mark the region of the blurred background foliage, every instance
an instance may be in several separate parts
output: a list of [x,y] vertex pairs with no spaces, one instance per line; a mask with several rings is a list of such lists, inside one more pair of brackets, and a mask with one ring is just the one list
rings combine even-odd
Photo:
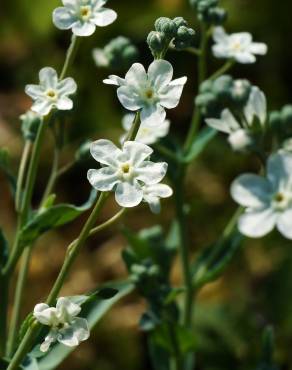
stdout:
[[[224,276],[201,291],[196,301],[194,333],[197,347],[197,368],[205,370],[256,369],[260,354],[262,331],[266,324],[274,324],[277,344],[276,359],[282,369],[292,368],[291,344],[292,340],[292,261],[291,244],[275,233],[261,240],[247,240]],[[110,138],[116,141],[121,133],[121,118],[124,113],[116,97],[116,90],[102,84],[102,80],[112,71],[96,68],[92,58],[92,48],[105,46],[113,38],[119,35],[128,36],[139,49],[141,62],[147,65],[152,58],[145,42],[147,34],[152,30],[155,19],[160,16],[183,16],[194,29],[198,29],[195,16],[186,0],[110,0],[109,5],[118,12],[118,20],[111,26],[98,30],[92,37],[84,39],[70,74],[78,83],[78,93],[74,110],[66,118],[67,144],[62,155],[62,164],[70,163],[79,144],[86,139]],[[16,172],[22,148],[19,116],[30,107],[30,100],[24,93],[25,83],[36,83],[38,70],[44,66],[51,66],[60,70],[71,32],[61,32],[54,27],[51,20],[52,10],[61,3],[57,0],[0,0],[0,146],[8,148],[12,160],[11,169]],[[292,102],[292,48],[291,16],[292,6],[291,1],[255,0],[225,0],[221,2],[229,12],[228,31],[250,31],[257,40],[268,44],[270,53],[265,57],[260,57],[254,66],[237,65],[232,74],[238,78],[247,78],[264,90],[271,110]],[[186,189],[190,210],[189,222],[193,255],[217,237],[235,208],[229,196],[229,185],[233,178],[243,171],[258,170],[258,164],[252,159],[231,152],[224,138],[218,136],[210,145],[207,151],[190,168]],[[119,368],[130,370],[150,370],[145,337],[139,330],[137,324],[144,309],[144,301],[134,294],[111,311],[94,332],[90,340],[80,346],[62,366],[63,369],[113,370]],[[99,282],[123,277],[127,274],[120,255],[126,243],[121,234],[112,229],[104,232],[87,244],[62,292],[71,295],[92,289]],[[23,314],[46,296],[62,262],[66,246],[85,220],[81,218],[72,225],[50,233],[39,242],[33,256]],[[184,52],[169,52],[167,58],[174,64],[176,76],[188,75],[188,81],[179,107],[168,114],[172,122],[171,134],[178,138],[185,136],[191,117],[197,77],[195,57]],[[56,191],[59,201],[69,201],[80,204],[87,198],[90,188],[86,180],[86,171],[93,163],[88,162],[75,167],[59,181]],[[161,216],[152,216],[146,207],[140,207],[128,213],[124,223],[130,228],[137,230],[160,223],[167,229],[173,215],[171,200],[164,203]],[[15,217],[7,183],[0,173],[0,221],[11,239],[15,225]],[[35,200],[37,202],[48,177],[52,155],[52,138],[48,135],[44,148],[38,179]],[[114,203],[109,203],[100,219],[105,219],[112,215],[116,207]],[[177,262],[172,271],[173,284],[180,283],[180,270]],[[221,64],[210,57],[209,70],[214,70]]]

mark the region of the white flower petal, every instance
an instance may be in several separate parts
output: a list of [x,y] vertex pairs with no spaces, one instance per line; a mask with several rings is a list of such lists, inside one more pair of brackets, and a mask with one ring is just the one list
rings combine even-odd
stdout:
[[73,94],[75,93],[77,89],[77,85],[73,78],[69,77],[64,79],[58,83],[58,91],[60,94],[69,95]]
[[73,107],[73,102],[70,98],[66,97],[62,97],[58,99],[56,103],[56,107],[60,110],[71,110]]
[[124,130],[129,131],[131,129],[135,116],[135,114],[130,113],[125,115],[124,116],[122,120],[122,126]]
[[36,319],[41,323],[44,325],[51,325],[55,323],[56,321],[57,313],[56,308],[52,307],[49,307],[47,304],[41,303],[35,306],[33,314]]
[[237,62],[244,64],[248,64],[255,63],[256,61],[256,57],[252,54],[250,52],[246,51],[247,52],[239,52],[233,55],[233,56]]
[[97,161],[103,164],[113,166],[117,165],[117,158],[122,155],[122,151],[113,143],[109,140],[104,139],[100,139],[100,140],[95,141],[91,144],[90,151],[93,158]]
[[160,182],[164,177],[166,175],[167,169],[168,166],[166,162],[155,163],[150,161],[144,161],[136,170],[137,175],[137,179],[143,182],[148,185],[156,184]]
[[41,86],[33,84],[28,84],[30,85],[26,85],[25,89],[25,93],[31,97],[33,99],[37,99],[41,97],[42,98],[44,94],[44,90]]
[[214,119],[210,118],[205,120],[208,125],[209,126],[221,132],[225,133],[230,134],[234,131],[236,131],[241,128],[239,124],[236,120],[232,114],[228,109],[224,109],[221,114],[221,115],[220,119]]
[[152,84],[156,89],[160,89],[164,87],[170,83],[172,79],[173,73],[173,68],[171,64],[168,61],[159,59],[161,60],[156,60],[150,64],[149,68],[148,69],[148,75],[149,79],[152,83]]
[[52,343],[54,343],[57,339],[57,332],[55,330],[51,330],[45,338],[44,342],[40,345],[40,351],[43,352],[47,352],[49,349]]
[[151,185],[143,187],[143,190],[146,189],[148,195],[149,194],[162,198],[166,198],[169,197],[173,194],[173,192],[171,187],[165,184],[153,184],[155,185]]
[[267,53],[268,49],[267,45],[263,43],[259,43],[253,42],[249,47],[249,49],[251,53],[261,55],[265,55]]
[[281,190],[282,186],[284,186],[290,181],[292,172],[292,154],[287,152],[283,153],[277,153],[270,156],[267,162],[267,176],[269,180],[272,184],[275,190]]
[[213,33],[213,38],[216,43],[224,43],[228,40],[228,36],[225,31],[223,27],[215,27]]
[[145,124],[154,126],[164,121],[166,117],[166,113],[164,108],[158,104],[152,105],[144,106],[141,111],[140,117],[143,124]]
[[117,92],[118,98],[121,103],[125,108],[129,110],[134,111],[141,109],[143,106],[143,104],[139,95],[134,87],[130,86],[122,86],[118,88]]
[[136,89],[140,89],[142,87],[144,88],[147,83],[147,75],[145,69],[143,65],[139,63],[134,63],[130,68],[126,74],[125,79],[126,82],[129,88],[131,86]]
[[253,211],[247,211],[242,215],[240,217],[238,223],[238,227],[240,232],[245,235],[249,237],[255,237],[253,238],[261,237],[267,234],[272,231],[276,223],[277,219],[277,215],[273,210],[268,208],[268,209],[257,210]]
[[45,116],[50,112],[53,107],[53,103],[46,99],[37,99],[33,104],[31,107],[31,110],[36,113],[41,114],[39,115]]
[[261,124],[264,124],[266,120],[267,112],[267,104],[266,99],[264,94],[259,88],[254,86],[251,92],[249,97],[248,102],[244,110],[244,113],[247,120],[249,124],[252,124],[255,115],[259,119]]
[[102,27],[107,26],[115,21],[117,17],[117,13],[110,9],[102,8],[95,12],[94,21],[94,22],[97,26]]
[[82,22],[78,20],[78,21],[75,22],[72,27],[72,32],[77,36],[82,36],[80,37],[86,36],[84,37],[92,35],[95,31],[96,27],[94,23],[88,22]]
[[72,15],[71,11],[65,7],[57,7],[53,12],[53,22],[56,27],[62,30],[65,30],[70,29],[75,22],[76,20]]
[[166,86],[165,86],[159,90],[159,94],[160,104],[166,108],[170,109],[175,108],[178,104],[182,94],[183,88],[187,80],[187,77],[182,77],[171,82]]
[[234,200],[241,205],[247,207],[251,207],[255,208],[262,207],[269,204],[271,197],[272,191],[271,186],[268,180],[264,178],[257,175],[251,174],[243,174],[233,181],[231,188],[231,194]]
[[72,327],[74,334],[74,336],[78,339],[79,343],[88,339],[90,335],[90,333],[87,320],[83,318],[76,318],[73,323]]
[[45,89],[52,88],[56,89],[57,88],[58,80],[58,76],[56,70],[50,67],[45,67],[41,69],[39,73],[39,77],[40,83]]
[[292,209],[288,209],[279,215],[279,217],[277,221],[277,228],[281,234],[285,237],[289,239],[292,239]]
[[81,309],[82,308],[78,305],[72,302],[69,298],[65,297],[59,297],[56,304],[56,308],[58,312],[58,314],[61,320],[64,319],[64,322],[68,317],[72,318],[76,316],[80,313]]
[[103,80],[104,83],[106,84],[119,86],[123,86],[125,84],[125,80],[124,79],[119,77],[119,76],[114,75],[110,75],[108,78]]
[[100,191],[111,191],[115,185],[119,182],[119,179],[117,175],[117,171],[109,167],[105,167],[97,170],[93,169],[88,170],[87,176],[88,180],[92,186],[96,189]]
[[161,206],[160,199],[157,197],[150,195],[146,196],[144,196],[144,201],[146,201],[149,205],[151,211],[155,214],[159,214],[161,210]]
[[146,145],[142,143],[135,141],[126,141],[123,146],[123,151],[126,155],[126,156],[133,165],[136,166],[140,165],[141,163],[153,153],[153,149]]
[[141,203],[141,202],[143,198],[143,192],[139,184],[136,182],[132,183],[124,182],[118,184],[115,193],[115,198],[117,202],[120,206],[128,208],[128,207],[132,207],[136,206]]

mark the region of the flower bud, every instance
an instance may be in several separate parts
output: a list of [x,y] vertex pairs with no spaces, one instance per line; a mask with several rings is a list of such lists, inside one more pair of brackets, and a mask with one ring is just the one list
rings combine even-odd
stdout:
[[207,14],[206,21],[211,24],[218,25],[222,25],[227,19],[227,15],[228,15],[226,10],[222,8],[216,7],[215,8],[211,8],[209,9]]
[[292,105],[287,105],[283,107],[281,113],[281,117],[284,124],[285,125],[291,125],[292,127]]
[[249,81],[245,79],[240,79],[233,81],[233,83],[231,89],[231,97],[234,103],[244,106],[247,102],[250,94],[251,89],[251,85]]
[[37,132],[40,124],[42,124],[42,117],[36,113],[30,110],[24,114],[20,116],[20,118],[22,122],[22,124],[21,128],[24,139],[27,140],[34,142],[37,135]]
[[171,39],[174,37],[175,37],[177,30],[177,26],[175,22],[169,18],[163,17],[159,17],[155,22],[155,27],[156,31],[163,33],[167,38]]
[[254,141],[252,137],[247,131],[243,129],[240,129],[236,131],[229,135],[228,140],[233,150],[238,151],[243,151],[247,150],[253,145]]
[[282,120],[281,113],[278,111],[271,111],[269,115],[269,124],[272,130],[279,130],[282,124]]
[[182,17],[177,17],[173,19],[173,21],[175,24],[177,29],[182,26],[187,26],[188,24],[186,20]]
[[192,44],[195,33],[195,31],[191,28],[189,28],[185,26],[182,26],[178,28],[177,34],[174,40],[174,44],[177,49],[181,50],[191,46]]
[[81,144],[81,145],[75,154],[75,159],[78,161],[83,161],[87,160],[91,157],[90,153],[90,149],[92,142],[89,140],[88,140]]
[[165,36],[163,33],[156,31],[151,31],[148,36],[147,38],[147,42],[150,49],[153,55],[156,56],[158,52],[159,53],[162,52],[166,45],[167,41]]
[[212,90],[215,95],[220,99],[229,99],[231,94],[231,90],[233,82],[233,80],[231,76],[229,75],[222,75],[214,81]]

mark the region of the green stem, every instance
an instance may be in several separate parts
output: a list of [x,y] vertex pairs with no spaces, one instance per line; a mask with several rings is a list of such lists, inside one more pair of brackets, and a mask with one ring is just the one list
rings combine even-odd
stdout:
[[220,68],[213,74],[209,77],[210,80],[214,80],[216,79],[225,73],[233,67],[235,63],[236,62],[232,59],[233,60],[229,60]]
[[89,236],[92,236],[101,231],[105,229],[111,225],[119,219],[121,218],[121,216],[125,214],[126,210],[126,208],[124,208],[122,209],[112,217],[111,218],[100,225],[90,230]]
[[[202,37],[201,35],[200,50],[200,55],[198,59],[198,87],[205,81],[207,73],[206,63],[207,55],[207,51],[209,36],[208,30],[205,24],[202,24],[201,27]],[[185,152],[187,153],[192,144],[195,137],[199,129],[201,117],[200,109],[195,107],[192,117],[190,128],[185,141],[184,148]]]
[[19,320],[22,302],[23,294],[30,262],[31,250],[32,250],[31,246],[25,247],[25,249],[23,254],[18,278],[15,292],[14,297],[14,303],[11,320],[6,352],[6,355],[9,359],[13,354],[14,350],[17,336],[17,331]]
[[172,346],[174,354],[173,355],[170,359],[170,370],[182,370],[182,360],[179,346],[176,333],[174,327],[172,323],[168,322],[167,325],[168,332],[169,336]]
[[70,45],[67,52],[65,61],[59,78],[60,78],[60,80],[64,79],[74,59],[80,42],[80,38],[73,34],[72,36]]
[[135,115],[130,131],[129,131],[127,136],[125,140],[126,141],[130,141],[135,139],[137,135],[140,125],[140,112],[138,111]]
[[36,174],[39,162],[39,158],[43,140],[46,127],[48,123],[48,116],[39,127],[36,139],[34,145],[29,166],[25,190],[23,196],[22,206],[20,212],[18,225],[15,242],[8,260],[6,264],[3,269],[3,274],[7,276],[13,271],[16,264],[21,254],[23,249],[20,245],[20,230],[27,220],[29,212],[34,184],[35,184]]
[[0,358],[4,357],[5,353],[6,342],[7,326],[7,310],[8,304],[9,286],[9,282],[7,277],[1,274],[0,275],[1,293],[0,314]]
[[32,146],[32,142],[28,139],[25,143],[22,155],[19,169],[18,173],[16,189],[15,200],[15,207],[18,212],[20,211],[21,207],[22,186],[23,186],[25,172],[26,170]]
[[156,150],[167,158],[175,162],[179,162],[180,158],[174,152],[163,146],[159,144],[155,144],[155,148]]
[[48,182],[41,201],[40,204],[40,208],[44,204],[46,200],[51,193],[54,187],[56,180],[58,176],[59,156],[59,150],[56,146],[54,149],[54,154],[53,161],[52,165],[51,172]]

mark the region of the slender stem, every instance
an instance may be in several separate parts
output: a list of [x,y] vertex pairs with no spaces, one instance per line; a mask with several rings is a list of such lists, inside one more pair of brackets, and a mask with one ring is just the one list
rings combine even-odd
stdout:
[[135,139],[139,130],[140,124],[140,112],[138,111],[135,115],[130,131],[129,131],[127,136],[125,140],[126,141],[130,141]]
[[189,47],[189,48],[184,49],[188,52],[197,56],[200,56],[201,54],[201,53],[200,49],[197,49],[193,47]]
[[155,148],[156,150],[167,158],[168,158],[175,162],[178,162],[180,158],[174,152],[163,146],[159,144],[155,144]]
[[182,360],[179,345],[178,343],[176,334],[175,329],[172,323],[168,322],[167,325],[168,332],[169,336],[172,346],[174,353],[174,354],[170,359],[170,370],[182,370]]
[[18,278],[15,292],[14,297],[14,303],[11,320],[6,352],[7,357],[10,358],[13,354],[15,346],[17,335],[17,331],[20,314],[23,295],[30,261],[31,251],[32,250],[31,246],[25,247],[25,249],[23,254]]
[[21,207],[21,202],[22,188],[24,180],[24,177],[28,162],[32,146],[32,141],[28,140],[25,143],[22,155],[19,169],[17,179],[16,191],[15,198],[15,207],[17,211],[20,211]]
[[214,80],[216,79],[225,73],[233,67],[235,63],[236,62],[232,59],[233,60],[229,60],[220,68],[213,74],[209,77],[210,80]]
[[80,42],[80,38],[73,34],[72,36],[70,45],[67,52],[65,62],[62,69],[60,76],[60,80],[64,79],[68,71],[68,70],[72,63],[74,59]]
[[53,189],[58,175],[59,157],[59,150],[56,146],[54,149],[54,154],[53,161],[52,165],[51,172],[48,182],[41,201],[40,204],[42,206],[48,197],[51,193]]
[[[201,31],[202,33],[200,45],[200,55],[198,61],[198,87],[205,81],[207,72],[206,64],[207,55],[207,51],[209,36],[208,30],[204,22],[201,26]],[[193,142],[194,138],[198,131],[200,125],[201,115],[200,110],[195,106],[192,118],[190,128],[185,141],[184,148],[185,152],[187,153]]]
[[13,270],[23,250],[20,245],[20,234],[19,232],[22,225],[24,225],[27,220],[28,215],[32,196],[33,188],[34,187],[39,160],[40,151],[42,146],[42,142],[44,137],[45,130],[48,122],[48,118],[43,121],[43,122],[39,127],[36,139],[34,145],[29,166],[27,178],[25,192],[24,190],[22,205],[19,217],[18,227],[17,229],[15,242],[8,260],[6,264],[3,269],[3,274],[8,276]]
[[70,162],[65,165],[58,170],[57,177],[58,178],[62,176],[70,170],[71,170],[76,163],[76,161],[71,161],[73,162]]
[[9,281],[7,277],[1,274],[0,275],[1,293],[0,314],[0,358],[4,357],[5,353],[6,342],[7,326],[7,316],[9,285]]
[[90,230],[89,236],[92,236],[101,231],[105,229],[111,225],[119,219],[121,218],[121,216],[125,214],[126,210],[126,208],[124,208],[122,209],[112,217],[111,218],[100,225]]

